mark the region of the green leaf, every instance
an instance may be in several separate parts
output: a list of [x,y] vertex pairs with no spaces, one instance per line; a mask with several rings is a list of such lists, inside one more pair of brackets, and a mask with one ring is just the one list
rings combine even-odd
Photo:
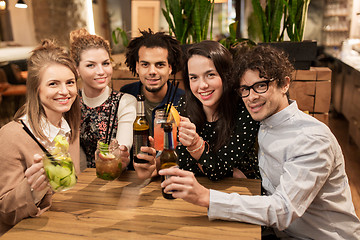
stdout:
[[272,20],[271,23],[272,23],[270,27],[269,25],[269,31],[271,34],[270,40],[271,42],[278,41],[280,34],[281,20],[283,16],[283,12],[284,8],[283,0],[276,0],[272,6],[271,12],[271,16]]
[[229,36],[235,39],[236,39],[236,34],[238,23],[238,21],[236,21],[232,23],[229,25]]
[[252,0],[252,3],[254,12],[258,19],[260,23],[263,35],[262,38],[263,42],[269,42],[269,31],[267,27],[265,12],[262,7],[259,0]]
[[116,27],[116,29],[112,31],[112,38],[115,44],[118,44],[119,43],[119,39],[121,38],[123,46],[126,47],[128,46],[129,40],[127,33],[122,29],[118,27],[117,29]]

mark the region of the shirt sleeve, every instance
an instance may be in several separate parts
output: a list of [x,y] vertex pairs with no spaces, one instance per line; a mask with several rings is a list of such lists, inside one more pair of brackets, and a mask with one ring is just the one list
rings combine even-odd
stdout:
[[214,219],[233,220],[274,227],[280,230],[284,230],[296,219],[302,216],[313,201],[325,183],[331,171],[334,154],[331,147],[331,140],[322,137],[321,139],[312,137],[300,137],[299,145],[291,148],[292,155],[288,157],[282,168],[279,168],[279,172],[274,174],[281,174],[280,181],[271,196],[250,196],[240,195],[236,193],[228,194],[210,190],[210,202],[208,216],[210,220]]
[[129,94],[124,94],[121,99],[120,102],[118,110],[118,125],[116,137],[117,140],[120,145],[124,145],[130,150],[132,146],[133,140],[133,122],[135,121],[136,115],[136,105],[137,103],[136,98]]

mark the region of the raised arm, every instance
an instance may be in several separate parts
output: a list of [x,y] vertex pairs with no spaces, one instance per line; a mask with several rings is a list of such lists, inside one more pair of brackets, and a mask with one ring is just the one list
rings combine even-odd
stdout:
[[180,124],[179,136],[180,140],[186,138],[182,136],[186,132],[189,139],[192,137],[194,144],[188,144],[192,141],[189,140],[177,148],[179,155],[179,165],[182,169],[194,172],[195,175],[204,173],[210,180],[219,180],[225,177],[229,177],[233,176],[234,167],[238,169],[246,175],[244,176],[253,178],[254,174],[252,172],[257,170],[257,160],[249,158],[254,153],[252,153],[258,130],[258,123],[252,119],[244,107],[239,105],[242,108],[238,109],[237,119],[235,123],[234,131],[230,133],[230,138],[227,144],[222,147],[216,152],[211,144],[211,140],[215,138],[214,129],[211,124],[207,124],[200,130],[196,130],[202,138],[198,137],[194,132],[194,128],[187,127],[186,131],[180,127],[186,124]]

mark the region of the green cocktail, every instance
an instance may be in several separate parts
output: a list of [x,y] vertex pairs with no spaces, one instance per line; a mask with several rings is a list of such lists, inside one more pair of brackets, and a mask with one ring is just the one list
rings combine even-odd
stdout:
[[55,139],[55,147],[49,150],[49,152],[53,157],[46,156],[46,153],[43,157],[43,162],[45,171],[50,185],[54,192],[64,191],[72,188],[76,184],[77,180],[74,165],[70,156],[68,152],[69,145],[64,136],[58,135]]

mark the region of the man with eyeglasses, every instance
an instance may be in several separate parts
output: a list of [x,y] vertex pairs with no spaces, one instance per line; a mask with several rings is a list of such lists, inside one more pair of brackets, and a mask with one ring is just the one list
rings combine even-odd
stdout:
[[271,227],[276,235],[271,238],[320,239],[360,239],[360,222],[355,212],[344,164],[344,160],[341,149],[336,139],[327,126],[309,115],[299,110],[295,101],[289,100],[288,91],[290,84],[290,78],[293,68],[287,58],[282,52],[266,46],[257,46],[248,51],[235,60],[233,76],[238,94],[242,97],[246,107],[253,119],[261,122],[258,136],[259,150],[258,154],[259,166],[262,178],[262,184],[267,196],[245,196],[233,193],[229,194],[213,190],[207,189],[198,183],[192,173],[176,169],[161,170],[158,174],[177,176],[169,178],[161,184],[166,192],[173,191],[172,196],[208,208],[208,216],[210,220],[217,219],[246,222]]

